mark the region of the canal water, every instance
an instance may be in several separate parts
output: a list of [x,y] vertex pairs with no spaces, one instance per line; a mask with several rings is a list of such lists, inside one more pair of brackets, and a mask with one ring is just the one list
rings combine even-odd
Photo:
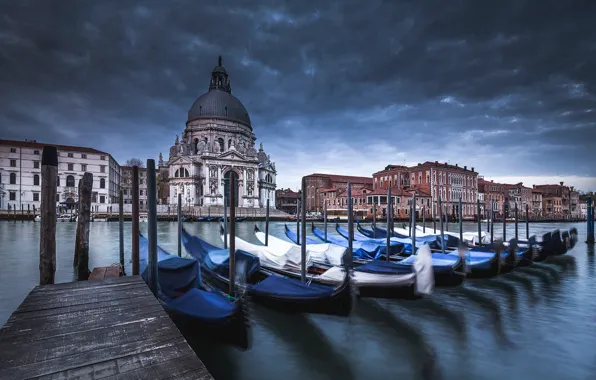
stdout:
[[[319,315],[284,315],[255,305],[251,306],[253,348],[245,352],[192,338],[190,343],[216,379],[286,380],[301,379],[520,379],[528,380],[571,379],[587,380],[596,378],[596,269],[594,250],[585,246],[585,223],[573,224],[531,224],[531,234],[540,234],[557,228],[564,229],[576,226],[580,233],[578,244],[573,250],[549,263],[540,263],[494,279],[468,281],[458,288],[439,288],[430,298],[412,301],[376,299],[360,299],[352,315],[347,318]],[[38,281],[39,222],[0,222],[0,325],[4,322]],[[118,223],[94,222],[90,230],[90,268],[118,263]],[[73,281],[72,265],[76,223],[58,222],[56,282]],[[158,244],[172,253],[176,252],[176,223],[158,223]],[[185,226],[191,233],[199,234],[213,243],[220,243],[217,223],[192,223]],[[258,244],[252,232],[253,223],[245,222],[237,224],[237,236]],[[126,272],[130,273],[131,223],[125,223]],[[273,223],[270,229],[273,235],[283,236],[283,223]],[[476,231],[476,224],[464,224],[465,231]],[[507,235],[513,237],[513,225],[509,225]],[[495,236],[501,236],[501,229],[496,225]],[[146,232],[146,223],[141,223],[141,231]],[[526,235],[521,225],[520,236]],[[452,232],[458,226],[451,224]]]

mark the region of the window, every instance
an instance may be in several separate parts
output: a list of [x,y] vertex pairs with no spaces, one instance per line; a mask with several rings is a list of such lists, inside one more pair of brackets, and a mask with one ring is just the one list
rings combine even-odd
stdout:
[[87,158],[87,154],[81,154],[81,158],[86,159]]
[[56,195],[56,202],[59,202],[60,200],[60,195],[58,192]]
[[17,166],[16,162],[18,162],[14,159],[13,159],[11,160],[10,161],[10,165],[11,167],[15,167]]
[[66,177],[66,186],[69,187],[75,187],[75,181],[74,176],[70,175]]
[[9,200],[14,201],[16,201],[16,192],[9,192]]
[[16,153],[16,148],[11,148],[10,151],[12,153]]
[[105,178],[101,178],[100,181],[100,188],[104,189],[105,187]]
[[33,201],[38,202],[39,200],[39,193],[33,193]]
[[68,165],[68,169],[69,171],[73,171],[74,169],[74,164],[70,163]]
[[57,176],[57,186],[60,186],[60,178],[61,177]]
[[105,160],[105,156],[103,155],[101,155],[100,158],[100,160]]
[[16,184],[16,173],[10,173],[10,184]]
[[39,150],[34,150],[33,154],[35,155],[39,155],[39,153],[40,155]]
[[36,174],[33,178],[34,178],[34,186],[39,186],[40,184],[40,176]]
[[224,147],[224,142],[223,138],[220,138],[217,140],[218,142],[220,152],[224,152],[225,146]]
[[68,157],[71,158],[75,157],[74,156],[73,153],[68,153]]
[[35,169],[39,169],[40,165],[40,162],[39,161],[35,161],[34,160],[33,165]]
[[140,192],[140,196],[143,196],[143,191],[141,188]]
[[81,164],[81,170],[83,171],[87,171],[87,164]]
[[100,166],[100,171],[101,173],[105,173],[105,165],[101,165],[103,166]]
[[105,196],[101,195],[100,198],[100,203],[105,203]]

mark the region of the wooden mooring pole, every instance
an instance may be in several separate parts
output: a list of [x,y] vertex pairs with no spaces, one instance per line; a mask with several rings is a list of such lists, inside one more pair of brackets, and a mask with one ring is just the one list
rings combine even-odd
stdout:
[[491,224],[490,231],[490,239],[491,245],[493,244],[494,240],[494,209],[493,211],[494,206],[492,200],[491,202],[490,221],[490,226]]
[[421,232],[425,233],[425,206],[423,206],[422,209],[422,219],[423,227],[422,225],[423,231]]
[[302,222],[301,229],[302,227],[301,240],[301,279],[304,284],[306,281],[306,189],[307,191],[306,183],[306,179],[307,178],[303,177],[301,186],[302,188],[300,205],[301,209],[301,214]]
[[391,242],[390,238],[391,220],[392,217],[391,212],[391,189],[392,188],[388,187],[387,194],[387,200],[386,205],[387,203],[386,212],[386,222],[387,226],[386,237],[386,259],[387,263],[389,261],[390,253],[390,248]]
[[481,200],[477,199],[477,220],[478,240],[478,245],[481,246],[482,246],[482,233],[481,216],[481,212],[480,201]]
[[132,275],[139,275],[139,182],[139,169],[137,165],[133,166],[132,191],[132,234],[131,232],[132,240]]
[[300,220],[301,208],[300,210],[301,204],[301,200],[299,199],[297,200],[296,217],[296,231],[297,239],[296,243],[299,244],[300,244],[301,239],[300,238],[301,234],[300,233]]
[[347,187],[348,209],[348,252],[349,262],[344,264],[344,268],[351,268],[351,259],[353,256],[353,244],[354,228],[353,205],[352,198],[351,183],[348,182]]
[[460,245],[463,241],[463,214],[462,203],[462,199],[461,195],[459,196],[458,207],[459,229],[459,233]]
[[412,198],[411,214],[412,226],[412,245],[413,249],[412,254],[416,254],[416,195],[414,194]]
[[89,234],[90,222],[91,200],[93,185],[93,174],[86,172],[80,180],[78,187],[79,198],[78,213],[78,218],[76,234],[75,259],[77,263],[77,277],[78,281],[83,281],[88,279],[90,274],[89,267]]
[[506,240],[506,212],[505,201],[503,202],[502,213],[503,219],[502,223],[503,229],[503,236],[502,241],[505,242]]
[[55,210],[57,189],[58,161],[57,149],[53,146],[45,146],[42,153],[41,174],[41,183],[40,230],[40,261],[39,265],[40,275],[40,285],[53,284],[55,275],[56,263],[56,225],[57,219]]
[[324,237],[326,242],[327,240],[327,231],[328,227],[327,214],[327,202],[328,201],[324,200]]
[[436,218],[436,203],[434,200],[432,206],[432,210],[433,228],[433,232],[435,235],[437,231]]
[[518,237],[518,206],[516,201],[514,207],[515,226],[515,238],[517,241]]
[[[587,238],[586,243],[590,245],[594,245],[595,243],[594,218],[594,210],[593,201],[592,197],[588,197],[587,200]],[[43,222],[43,217],[42,220]]]
[[123,209],[124,204],[123,197],[123,190],[120,190],[119,199],[119,244],[120,264],[123,276],[125,275],[125,271],[124,267],[125,263],[124,254],[124,213]]
[[229,198],[228,200],[230,209],[229,210],[230,217],[229,244],[229,295],[234,296],[235,284],[235,277],[236,273],[235,264],[235,213],[236,196],[237,198],[236,189],[236,177],[235,173],[231,173],[229,177]]
[[182,194],[178,192],[178,197],[177,202],[178,200],[177,209],[177,248],[178,256],[181,257],[182,249],[181,237],[182,233],[182,200],[181,198]]
[[[373,238],[376,238],[376,201],[373,201],[373,218],[372,222],[373,230]],[[375,197],[376,199],[376,196]]]
[[157,247],[157,212],[156,185],[155,162],[153,159],[147,159],[147,204],[148,202],[147,214],[148,234],[147,232],[148,246],[148,286],[156,297],[158,293],[158,280]]
[[229,179],[225,177],[224,182],[224,190],[223,201],[224,205],[223,212],[223,231],[224,249],[228,248],[227,236],[228,238],[228,221],[229,221],[227,209],[229,205],[228,206],[229,200],[229,193],[228,195],[229,189]]
[[526,238],[528,241],[530,236],[529,229],[529,206],[526,202],[526,211],[525,209],[526,215],[526,219],[525,223],[526,227]]
[[270,200],[271,199],[267,198],[266,203],[266,211],[265,230],[265,246],[268,246],[269,226],[270,206]]
[[443,213],[442,200],[440,195],[438,199],[439,205],[438,203],[439,211],[440,224],[441,242],[441,249],[443,254],[445,254],[445,243],[444,236],[443,223],[444,225],[443,218]]

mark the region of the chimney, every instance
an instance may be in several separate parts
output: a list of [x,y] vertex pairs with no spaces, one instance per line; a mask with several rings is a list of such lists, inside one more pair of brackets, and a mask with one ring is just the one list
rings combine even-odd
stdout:
[[438,164],[438,161],[435,161],[435,164]]
[[474,167],[471,167],[471,171],[474,172]]
[[445,162],[444,165],[447,166],[448,164],[448,162]]
[[494,183],[494,180],[491,180],[492,183]]
[[467,166],[464,166],[464,170],[467,170]]
[[560,185],[563,186],[564,182],[562,181],[561,180]]
[[458,164],[456,162],[455,167],[458,167]]

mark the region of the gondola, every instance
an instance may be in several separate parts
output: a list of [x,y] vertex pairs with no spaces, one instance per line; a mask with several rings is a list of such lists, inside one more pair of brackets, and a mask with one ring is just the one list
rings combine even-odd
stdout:
[[[261,267],[259,257],[241,249],[236,249],[235,254],[236,268],[242,268],[239,275],[245,278],[246,285],[245,290],[247,295],[255,302],[276,310],[284,312],[333,314],[343,316],[349,315],[352,309],[352,301],[350,277],[349,273],[342,273],[337,286],[313,282],[303,283],[291,277],[284,276]],[[187,251],[201,263],[201,270],[206,280],[225,292],[229,286],[229,250],[216,247],[201,239],[182,229],[182,241]]]
[[[235,220],[235,222],[242,222],[246,220],[248,218],[246,217],[236,217]],[[224,217],[220,217],[218,220],[221,222],[223,222],[225,220]],[[230,218],[231,217],[227,217],[228,223],[230,219]]]
[[[421,274],[417,257],[415,255],[402,263],[390,262],[379,260],[366,260],[353,256],[354,270],[354,281],[357,285],[361,296],[374,297],[392,297],[396,298],[405,297],[415,297],[415,293],[419,293],[421,288],[428,288],[428,276],[434,277],[433,284],[442,285],[459,285],[463,279],[463,273],[459,271],[464,268],[461,260],[443,260],[428,260],[428,265]],[[325,247],[328,243],[306,244],[307,255],[309,260],[307,267],[313,271],[323,271],[323,275],[337,270],[337,266],[343,263],[331,255],[329,249],[327,255],[320,255],[319,247]],[[284,252],[300,251],[300,246],[272,236],[268,236],[268,245],[277,251]],[[265,244],[265,234],[255,226],[255,235],[260,242]],[[412,281],[412,286],[404,291],[403,286],[403,280]],[[257,246],[242,241],[242,244],[253,246],[256,250],[263,246]],[[417,277],[409,276],[410,273],[415,273]],[[439,275],[433,273],[439,268]],[[420,260],[424,262],[424,257]],[[416,283],[414,288],[414,279]]]
[[[158,284],[158,300],[178,327],[183,333],[207,337],[214,341],[233,345],[245,350],[251,347],[251,334],[247,308],[243,299],[230,300],[227,296],[202,282],[198,262],[194,259],[182,258],[170,254],[158,246],[157,250]],[[139,232],[139,270],[143,279],[148,283],[148,240]]]

